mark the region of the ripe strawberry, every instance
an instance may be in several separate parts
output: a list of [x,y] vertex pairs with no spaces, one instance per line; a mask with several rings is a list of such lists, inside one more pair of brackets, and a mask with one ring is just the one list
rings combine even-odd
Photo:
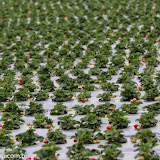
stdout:
[[18,137],[16,137],[16,141],[18,141]]
[[145,62],[145,60],[141,60],[144,62]]
[[82,124],[82,121],[79,122]]
[[144,59],[147,60],[147,58]]
[[19,85],[22,85],[22,82],[20,82]]
[[84,101],[86,100],[82,99],[82,103],[86,102]]
[[67,18],[67,16],[64,17]]
[[74,140],[72,141],[76,142],[78,141],[74,138]]
[[134,128],[136,128],[140,125],[136,124],[135,123]]
[[92,158],[89,159],[91,160],[96,160],[96,159],[92,157]]
[[10,102],[13,100],[9,99],[9,103]]
[[45,144],[48,143],[48,140],[45,140],[44,142]]
[[31,157],[30,157],[28,158],[27,159],[27,160],[31,160]]
[[37,157],[34,157],[34,160],[37,160]]
[[107,129],[111,129],[111,126],[110,125],[105,128]]
[[144,35],[144,39],[145,38],[148,36]]
[[107,66],[104,67],[107,68]]
[[32,58],[32,55],[29,55],[29,58]]
[[72,77],[72,82],[74,80]]
[[47,129],[51,128],[51,126],[47,126]]
[[72,99],[72,96],[68,97],[71,99]]
[[26,34],[28,31],[29,30],[25,30]]
[[132,100],[135,102],[138,100],[135,98]]
[[11,66],[8,67],[11,68]]
[[79,89],[82,89],[80,86]]
[[111,108],[111,112],[112,111],[115,109]]
[[116,97],[116,95],[113,96]]

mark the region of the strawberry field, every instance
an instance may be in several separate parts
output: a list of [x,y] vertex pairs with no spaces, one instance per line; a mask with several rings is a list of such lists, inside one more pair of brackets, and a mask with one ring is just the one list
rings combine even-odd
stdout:
[[[29,1],[21,0],[17,1],[7,0],[5,1],[0,1],[0,114],[0,159],[8,160],[12,159],[17,160],[25,159],[30,160],[137,160],[160,160],[160,134],[160,42],[160,1],[144,0],[71,0],[27,0]],[[16,155],[20,155],[24,154],[26,158],[18,157],[7,157],[7,155]]]

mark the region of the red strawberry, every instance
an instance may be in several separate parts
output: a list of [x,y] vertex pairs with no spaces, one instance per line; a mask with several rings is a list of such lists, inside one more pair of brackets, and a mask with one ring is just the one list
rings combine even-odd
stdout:
[[8,67],[11,68],[11,66]]
[[82,121],[79,122],[82,124]]
[[82,99],[82,103],[86,102],[84,101],[86,100]]
[[144,35],[144,39],[145,38],[148,36]]
[[29,58],[32,58],[32,55],[29,55]]
[[106,13],[103,14],[106,15]]
[[37,160],[37,157],[34,157],[34,160]]
[[113,96],[116,97],[116,95]]
[[111,111],[115,110],[113,109],[112,107]]
[[147,60],[147,58],[144,59]]
[[30,157],[28,158],[27,159],[27,160],[31,160],[31,157]]
[[64,17],[67,18],[67,16]]
[[22,85],[22,82],[20,82],[19,85]]
[[49,126],[47,126],[47,129],[52,128]]
[[110,125],[105,128],[107,129],[111,129],[111,126]]
[[107,66],[104,67],[107,68]]
[[145,62],[145,60],[141,60],[144,62]]
[[29,97],[32,98],[32,96]]
[[9,99],[9,103],[10,102],[13,100]]
[[5,126],[4,124],[3,127]]
[[140,125],[136,124],[135,123],[134,128],[136,128]]
[[82,89],[80,86],[79,89]]
[[28,31],[29,30],[25,30],[26,34]]
[[44,142],[45,144],[48,143],[48,140],[45,140]]
[[74,80],[72,77],[72,82]]
[[96,160],[96,159],[92,157],[92,158],[89,159],[91,160]]
[[18,141],[18,137],[16,137],[17,142]]
[[69,98],[72,99],[71,95]]
[[78,141],[74,138],[74,140],[72,141],[76,142]]

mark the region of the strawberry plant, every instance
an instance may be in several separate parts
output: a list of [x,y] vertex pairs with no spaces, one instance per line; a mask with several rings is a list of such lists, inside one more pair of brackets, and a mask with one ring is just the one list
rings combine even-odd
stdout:
[[154,103],[143,107],[143,108],[148,110],[148,112],[151,112],[156,114],[160,114],[160,103],[158,102],[159,103]]
[[106,82],[107,80],[111,80],[111,74],[110,76],[109,72],[102,71],[98,76],[97,74],[97,80],[98,78],[99,82],[101,81],[102,82]]
[[66,91],[59,89],[58,89],[52,94],[55,96],[52,97],[52,101],[59,102],[63,102],[70,101],[73,100],[69,97],[73,97],[73,94],[70,93]]
[[36,85],[32,83],[26,83],[28,84],[24,84],[24,88],[28,89],[30,92],[34,92],[36,88]]
[[138,153],[135,157],[135,158],[139,157],[140,159],[144,158],[142,159],[148,160],[152,159],[157,160],[160,158],[159,155],[152,149],[157,145],[159,144],[154,144],[151,142],[143,143],[143,142],[134,146],[139,147],[134,151],[138,151]]
[[129,104],[124,104],[121,106],[122,110],[123,111],[124,111],[129,114],[136,114],[138,111],[138,107],[141,103],[142,105],[142,102],[133,102]]
[[4,110],[5,112],[9,112],[15,114],[21,114],[23,111],[23,109],[18,107],[15,102],[11,101],[11,102],[6,103],[6,107],[5,105]]
[[27,101],[29,97],[30,92],[28,91],[30,90],[26,89],[20,88],[18,92],[14,93],[14,97],[13,98],[14,101]]
[[80,93],[77,97],[78,101],[82,101],[84,99],[86,101],[89,99],[87,98],[91,98],[91,93],[88,91],[84,91]]
[[19,129],[21,124],[24,122],[25,122],[21,117],[21,115],[17,115],[12,113],[9,113],[7,112],[3,114],[1,120],[2,121],[4,122],[4,129],[9,130],[15,129]]
[[88,156],[90,156],[101,153],[99,151],[94,149],[90,150],[90,149],[84,147],[83,142],[79,142],[70,147],[66,147],[68,148],[67,156],[72,160],[72,159],[75,160],[75,159],[80,160],[80,159],[83,160],[89,160]]
[[1,131],[0,132],[0,148],[3,147],[9,147],[10,145],[10,148],[12,144],[11,141],[12,143],[11,136],[12,135],[8,135],[12,132],[4,130],[3,130]]
[[41,89],[44,90],[48,90],[50,92],[55,90],[55,87],[53,81],[52,81],[49,79],[45,80],[45,81],[40,83]]
[[130,80],[130,78],[127,73],[123,72],[122,74],[121,72],[121,77],[118,78],[117,83],[121,83],[119,84],[126,82],[124,81]]
[[92,67],[94,68],[89,68],[91,69],[87,72],[91,75],[99,75],[102,70],[101,69],[97,67]]
[[18,155],[13,157],[15,158],[12,158],[14,160],[22,160],[22,158],[20,158],[20,155],[23,155],[21,156],[26,155],[26,150],[21,147],[19,147],[13,146],[12,149],[7,150],[6,149],[4,154],[6,155],[6,158],[3,159],[5,160],[9,160],[10,158],[7,158],[7,155]]
[[61,149],[60,147],[56,146],[54,142],[48,144],[46,144],[41,147],[43,148],[33,153],[37,155],[36,157],[39,159],[49,160],[47,159],[57,160],[56,152]]
[[101,87],[103,91],[118,91],[119,86],[117,85],[114,84],[116,83],[104,83],[100,85],[102,86]]
[[113,111],[116,107],[117,106],[108,102],[104,103],[106,104],[100,104],[96,106],[93,110],[94,113],[99,114],[104,113],[105,114],[109,114],[112,109]]
[[81,115],[85,115],[87,113],[91,112],[91,109],[95,107],[94,104],[90,104],[92,105],[86,105],[84,106],[80,105],[76,105],[73,107],[71,108],[74,109],[76,112],[76,114]]
[[146,91],[144,96],[143,97],[144,100],[148,101],[152,101],[156,98],[155,97],[159,96],[160,92],[158,91],[157,87],[153,87],[153,88]]
[[77,121],[72,118],[75,118],[71,115],[73,114],[69,114],[69,115],[61,117],[58,118],[59,122],[58,120],[58,124],[62,127],[61,128],[65,130],[74,129],[76,128],[76,124],[78,124],[78,121]]
[[42,142],[44,138],[44,137],[37,135],[39,134],[34,133],[35,130],[31,128],[32,129],[28,129],[26,132],[22,133],[21,133],[15,136],[18,138],[18,142],[21,142],[21,145],[24,146],[28,146],[35,145],[37,141],[38,141]]
[[25,111],[25,115],[28,116],[34,116],[32,115],[36,114],[44,113],[43,105],[41,104],[39,104],[34,102],[30,102],[29,107],[30,108],[26,108]]
[[54,110],[53,108],[50,112],[50,115],[62,115],[67,114],[67,109],[66,111],[67,107],[64,105],[62,104],[64,103],[56,103],[58,104],[54,105]]
[[105,92],[102,94],[100,94],[96,97],[99,98],[99,101],[110,101],[112,97],[112,93],[110,92]]
[[107,114],[109,123],[111,123],[111,124],[119,129],[127,128],[128,124],[132,122],[131,121],[127,119],[129,118],[123,116],[127,114],[126,113],[122,111],[121,112],[118,108],[117,110],[113,110],[108,116]]
[[150,129],[146,129],[146,130],[139,131],[135,134],[136,135],[132,137],[134,137],[139,140],[141,140],[139,141],[143,143],[152,142],[154,144],[156,144],[158,142],[158,138],[156,137],[156,133],[153,133]]
[[145,113],[142,113],[140,118],[135,120],[138,121],[141,125],[142,128],[147,128],[156,126],[157,122],[158,122],[156,118],[155,120],[155,115],[156,117],[155,113],[149,112],[148,113],[144,112]]
[[[113,160],[121,158],[123,158],[124,155],[123,155],[121,150],[117,149],[117,146],[118,145],[113,144],[111,145],[100,145],[97,147],[102,148],[104,149],[100,152],[103,153],[101,156],[103,160],[109,160],[107,159],[112,160]],[[118,146],[119,148],[120,146],[121,145]]]
[[81,122],[80,126],[81,128],[85,128],[94,129],[95,130],[101,126],[102,122],[101,118],[106,116],[102,114],[101,113],[101,117],[100,117],[93,113],[89,113],[83,118],[81,118]]
[[105,132],[104,137],[105,141],[106,139],[108,143],[116,143],[114,144],[121,143],[126,143],[127,141],[126,137],[125,139],[124,137],[123,133],[122,135],[123,131],[124,130],[116,129],[116,127],[112,127],[111,129],[108,129],[103,132]]
[[116,56],[113,56],[111,60],[112,64],[119,67],[123,67],[124,65],[124,63],[125,59],[119,55],[114,55]]
[[66,139],[66,135],[63,134],[60,130],[61,129],[57,129],[53,131],[51,130],[49,130],[47,134],[47,139],[51,142],[55,142],[55,144],[63,144],[67,143]]
[[45,114],[40,113],[40,114],[35,115],[35,120],[33,121],[34,127],[35,128],[45,128],[49,125],[50,126],[51,125],[52,127],[53,120],[52,120],[44,115]]
[[136,92],[136,90],[133,86],[127,85],[124,90],[122,90],[120,95],[122,96],[121,101],[129,101],[134,98],[136,98],[138,101],[140,94],[140,92]]
[[96,138],[94,136],[94,131],[89,129],[86,129],[82,130],[78,130],[78,132],[74,134],[76,135],[71,137],[71,138],[75,138],[77,141],[82,142],[85,144],[90,144],[97,143]]
[[8,92],[6,92],[6,89],[0,88],[0,102],[4,102],[8,100],[8,98],[12,95]]
[[34,95],[36,99],[36,101],[43,101],[49,98],[49,94],[48,94],[47,90],[41,90]]

